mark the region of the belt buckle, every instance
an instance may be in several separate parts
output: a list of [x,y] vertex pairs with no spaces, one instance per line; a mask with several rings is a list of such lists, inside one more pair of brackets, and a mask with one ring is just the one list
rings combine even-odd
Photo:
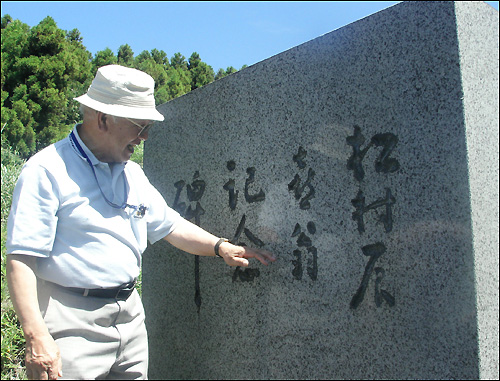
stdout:
[[134,280],[118,290],[116,296],[115,294],[115,298],[118,300],[126,300],[129,298],[133,291],[135,287],[136,281]]

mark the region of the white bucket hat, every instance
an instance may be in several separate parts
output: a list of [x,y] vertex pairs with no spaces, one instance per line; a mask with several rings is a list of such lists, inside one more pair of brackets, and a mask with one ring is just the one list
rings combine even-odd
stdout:
[[135,119],[163,121],[165,117],[155,109],[154,90],[154,79],[148,74],[138,70],[118,65],[109,65],[99,68],[95,77],[86,94],[73,99],[84,105],[101,112],[114,116]]

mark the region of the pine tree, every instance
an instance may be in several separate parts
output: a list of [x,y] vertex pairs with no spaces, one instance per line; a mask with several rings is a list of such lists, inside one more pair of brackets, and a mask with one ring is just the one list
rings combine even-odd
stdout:
[[100,51],[98,51],[92,61],[92,77],[96,74],[98,69],[103,66],[113,64],[117,64],[118,61],[117,58],[111,49],[109,47],[104,50]]
[[6,27],[2,29],[2,134],[22,156],[27,157],[42,148],[66,135],[79,117],[72,98],[82,92],[90,82],[91,75],[90,54],[83,45],[79,32],[75,29],[68,33],[58,28],[54,20],[48,16],[36,26],[31,28],[17,20],[8,23],[1,22]]
[[120,46],[118,52],[117,59],[118,57],[117,63],[120,65],[128,67],[133,67],[134,63],[134,54],[132,48],[127,44]]
[[215,76],[212,67],[202,61],[198,53],[194,52],[189,59],[188,68],[190,72],[191,78],[191,90],[204,86],[214,81]]
[[188,61],[181,53],[177,53],[169,60],[166,53],[162,50],[144,51],[135,57],[131,47],[127,44],[121,45],[116,55],[108,48],[96,53],[95,57],[85,48],[83,38],[77,29],[66,31],[59,29],[53,19],[49,16],[32,28],[18,20],[13,20],[11,16],[6,15],[1,18],[1,121],[2,141],[8,144],[26,158],[42,148],[64,137],[79,119],[78,104],[72,99],[86,92],[99,67],[111,64],[118,64],[139,69],[151,75],[155,81],[155,97],[157,105],[168,101],[237,71],[234,67],[230,66],[225,70],[219,69],[216,76],[211,66],[201,60],[197,52],[192,53]]

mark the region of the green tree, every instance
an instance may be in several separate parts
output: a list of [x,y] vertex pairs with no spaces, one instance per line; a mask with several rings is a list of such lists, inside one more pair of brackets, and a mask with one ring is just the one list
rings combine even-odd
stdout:
[[120,46],[118,51],[117,58],[118,58],[117,63],[120,65],[129,67],[133,67],[134,65],[134,54],[132,48],[127,44]]
[[188,64],[182,54],[178,52],[170,59],[170,66],[166,71],[168,77],[165,90],[167,94],[167,99],[170,100],[185,94],[191,90],[191,78],[188,69]]
[[171,66],[170,65],[169,60],[166,53],[162,50],[153,49],[152,51],[151,49],[151,56],[153,59],[157,64],[165,65],[167,67]]
[[66,36],[69,42],[74,43],[81,43],[83,42],[83,38],[82,38],[80,33],[78,29],[74,28],[76,29],[70,30],[72,31],[67,32]]
[[7,140],[24,158],[66,135],[78,118],[78,113],[71,99],[88,86],[91,78],[90,54],[83,45],[80,33],[75,29],[68,33],[58,28],[52,17],[47,17],[36,26],[31,28],[17,20],[1,24],[6,26],[2,30],[2,133]]
[[221,68],[220,67],[215,76],[215,80],[218,80],[226,76],[225,70]]
[[238,70],[233,67],[234,66],[229,66],[226,70],[226,76],[237,72]]
[[[19,119],[14,107],[15,100],[11,98],[15,89],[17,84],[21,81],[20,75],[12,69],[18,57],[20,57],[27,42],[29,30],[29,26],[17,20],[13,20],[9,15],[5,15],[2,19],[1,24],[2,27],[1,32],[1,126],[2,140],[4,139],[18,145],[18,150],[22,152],[29,152],[35,150],[35,134],[32,123],[23,124]],[[19,89],[17,96],[21,96]]]
[[97,72],[98,68],[99,68],[103,66],[113,64],[117,64],[118,61],[117,58],[113,52],[108,46],[105,50],[99,51],[96,54],[92,61],[92,77],[93,75],[94,77]]
[[68,43],[65,48],[65,53],[67,58],[65,75],[66,81],[66,94],[69,101],[67,110],[65,113],[67,117],[65,123],[71,128],[74,124],[80,120],[79,104],[72,99],[86,92],[94,75],[92,71],[92,54],[87,50],[83,44],[83,39],[78,29],[74,29],[67,33],[66,38]]
[[[215,80],[218,80],[225,77],[229,75],[237,72],[238,70],[233,67],[234,66],[230,66],[225,70],[221,68],[220,68],[215,76]],[[247,66],[245,64],[245,66],[243,68]]]
[[190,73],[191,77],[191,90],[204,86],[214,81],[215,74],[211,66],[201,61],[201,59],[198,53],[194,52],[189,59],[188,65],[188,69]]
[[134,62],[134,67],[140,70],[139,67],[142,63],[146,61],[153,60],[152,56],[150,52],[146,50],[145,50],[135,57]]
[[188,65],[186,61],[185,62],[185,57],[180,53],[175,53],[173,57],[171,58],[170,63],[171,66],[176,69],[188,70]]
[[202,62],[200,56],[197,52],[193,52],[188,61],[188,70],[192,70],[198,66]]
[[143,51],[136,58],[129,44],[120,45],[116,56],[110,48],[97,52],[94,58],[83,45],[83,38],[77,29],[66,31],[59,29],[52,17],[47,17],[32,28],[18,20],[13,20],[9,14],[1,18],[1,121],[2,141],[8,142],[12,148],[25,158],[42,148],[66,135],[75,123],[79,120],[78,104],[72,100],[86,91],[99,67],[111,64],[118,64],[143,70],[155,79],[155,97],[158,105],[237,71],[234,67],[230,66],[226,70],[220,69],[215,76],[213,68],[202,61],[198,53],[193,52],[188,61],[181,53],[177,53],[169,60],[166,53],[162,50]]
[[1,19],[1,29],[7,28],[5,27],[14,20],[12,18],[10,15],[6,14]]
[[180,69],[174,67],[170,67],[167,71],[168,78],[167,83],[168,100],[170,100],[185,94],[191,91],[191,79],[188,72],[186,70]]
[[165,62],[166,54],[155,49],[152,49],[151,53],[145,50],[138,55],[135,59],[135,68],[145,72],[152,76],[155,82],[155,100],[157,105],[165,102],[169,100],[169,96],[168,89],[166,89],[168,80],[168,76],[166,71],[167,67],[164,63]]

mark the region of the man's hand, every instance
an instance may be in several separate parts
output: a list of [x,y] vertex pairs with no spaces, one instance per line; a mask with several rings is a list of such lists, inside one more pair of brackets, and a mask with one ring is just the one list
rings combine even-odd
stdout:
[[50,335],[44,335],[43,337],[26,340],[26,367],[28,379],[33,380],[56,380],[60,377],[62,377],[62,364],[58,346]]
[[259,249],[242,246],[237,246],[232,244],[228,242],[225,242],[220,245],[219,250],[220,254],[223,258],[226,264],[232,266],[236,266],[247,267],[249,264],[248,258],[255,258],[260,261],[263,265],[267,265],[271,262],[277,261],[273,254],[266,250]]
[[[175,247],[192,254],[207,256],[215,256],[214,248],[220,237],[215,236],[196,225],[182,218],[178,223],[174,231],[167,235],[164,239]],[[227,265],[236,266],[247,267],[249,263],[248,258],[255,258],[265,265],[275,261],[276,259],[269,251],[242,246],[237,246],[227,242],[223,242],[219,247],[219,255],[224,258]]]

